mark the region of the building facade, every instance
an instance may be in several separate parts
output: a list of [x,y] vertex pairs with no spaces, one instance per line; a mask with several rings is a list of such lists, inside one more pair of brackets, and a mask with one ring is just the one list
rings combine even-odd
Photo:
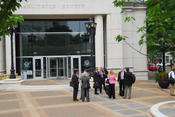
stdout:
[[[128,67],[136,74],[138,80],[144,80],[148,79],[147,66],[147,57],[134,50],[138,50],[146,55],[146,45],[140,46],[139,47],[138,42],[142,34],[137,32],[138,27],[143,26],[146,13],[146,9],[143,5],[138,3],[130,4],[122,8],[125,12],[121,15],[121,8],[114,7],[113,0],[29,0],[22,2],[22,7],[14,13],[24,16],[24,22],[20,23],[13,41],[14,41],[14,60],[16,72],[20,75],[26,71],[28,78],[32,78],[36,79],[43,78],[65,78],[70,77],[74,70],[79,70],[79,72],[89,68],[91,63],[91,55],[93,53],[94,67],[103,67],[117,71],[120,71],[121,66]],[[0,40],[0,71],[9,74],[11,66],[11,53],[10,36],[7,35]],[[95,36],[94,40],[88,38],[85,23],[90,21],[90,18],[97,23]],[[124,35],[128,37],[126,41],[118,43],[114,38],[119,34]],[[132,16],[136,18],[136,21],[124,23],[125,16]]]

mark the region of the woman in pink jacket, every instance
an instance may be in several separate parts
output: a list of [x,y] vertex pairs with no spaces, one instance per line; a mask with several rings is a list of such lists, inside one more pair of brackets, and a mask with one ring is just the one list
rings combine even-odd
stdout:
[[111,69],[109,77],[109,98],[113,97],[114,100],[115,98],[115,88],[116,76],[115,76],[113,71]]

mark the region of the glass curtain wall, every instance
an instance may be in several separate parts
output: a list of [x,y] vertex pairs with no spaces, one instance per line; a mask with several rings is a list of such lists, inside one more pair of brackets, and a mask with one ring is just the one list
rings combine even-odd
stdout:
[[47,55],[75,55],[78,53],[85,55],[89,55],[91,51],[90,46],[90,42],[86,36],[85,37],[86,29],[84,25],[84,23],[88,21],[87,20],[63,21],[49,21],[45,20],[47,21],[24,21],[24,22],[20,24],[19,42],[20,46],[20,56],[31,56],[36,55],[40,56]]
[[[23,22],[19,24],[19,26],[18,33],[16,41],[16,57],[17,70],[18,74],[20,74],[22,70],[28,70],[26,69],[32,70],[32,58],[35,56],[43,56],[44,58],[44,74],[45,78],[49,74],[52,76],[55,76],[67,74],[70,76],[68,72],[70,68],[69,66],[62,66],[69,63],[70,62],[70,58],[66,58],[48,59],[51,61],[47,61],[45,57],[49,56],[74,55],[90,55],[91,53],[91,42],[85,34],[86,34],[86,29],[84,23],[90,21],[87,19],[82,19],[80,20],[26,20]],[[49,70],[53,71],[52,73],[47,73],[46,67],[48,67],[47,63],[51,65],[50,66]],[[28,67],[23,64],[27,61],[25,60],[29,61],[30,65]],[[30,77],[32,77],[32,74],[30,74]],[[64,69],[66,68],[67,70]]]

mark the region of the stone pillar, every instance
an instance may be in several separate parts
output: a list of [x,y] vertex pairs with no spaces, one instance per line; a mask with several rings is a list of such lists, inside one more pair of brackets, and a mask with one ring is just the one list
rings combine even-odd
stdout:
[[[130,67],[131,71],[132,71],[136,74],[137,80],[147,80],[148,78],[147,62],[147,58],[146,53],[147,55],[147,49],[146,44],[143,44],[141,47],[138,43],[141,38],[142,34],[141,32],[137,33],[138,27],[144,26],[146,25],[144,22],[146,15],[146,7],[143,5],[145,4],[135,3],[127,3],[126,6],[123,7],[124,12],[125,11],[122,15],[123,19],[122,25],[122,29],[123,35],[129,37],[126,39],[127,43],[124,43],[124,45],[123,52],[125,53],[124,56],[124,65],[128,67]],[[124,22],[124,18],[128,16],[133,16],[137,20],[129,22]],[[136,50],[133,49],[133,48],[130,47],[134,47]],[[141,52],[142,53],[144,54],[142,54],[138,53]],[[137,50],[140,52],[135,51]]]
[[[122,23],[121,16],[119,15],[116,15],[117,13],[111,13],[106,16],[106,34],[107,32],[106,41],[106,45],[107,49],[106,47],[107,53],[107,68],[116,71],[120,70],[121,66],[123,66],[123,44],[122,42],[118,43],[115,38],[118,34],[122,35],[122,29],[121,25]],[[120,14],[120,10],[119,8],[115,11],[119,11],[118,12],[118,14]]]
[[10,35],[6,36],[5,37],[5,53],[6,67],[6,73],[9,74],[10,74],[11,64],[11,48]]
[[95,41],[95,55],[96,67],[104,67],[104,47],[103,32],[103,17],[102,15],[98,15],[96,16],[95,17],[95,21],[97,24],[96,30]]
[[[10,35],[6,35],[8,36],[5,36],[5,55],[3,56],[5,56],[6,70],[6,74],[10,74],[11,66],[11,41],[10,37],[11,39]],[[15,74],[16,72],[16,53],[15,38],[15,32],[13,35],[13,55],[14,59],[13,62],[14,60],[14,64]]]
[[5,51],[4,44],[4,38],[2,37],[0,37],[0,73],[4,73],[5,69],[5,62],[4,59],[5,61],[4,57],[5,59],[4,54],[4,49]]

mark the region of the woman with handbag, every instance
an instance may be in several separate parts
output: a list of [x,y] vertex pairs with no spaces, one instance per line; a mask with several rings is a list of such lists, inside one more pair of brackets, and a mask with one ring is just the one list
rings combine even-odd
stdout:
[[89,77],[87,72],[84,72],[82,75],[81,79],[82,85],[82,101],[84,102],[85,101],[85,97],[86,97],[86,101],[89,102],[90,100],[89,96],[90,82],[89,84],[90,77]]

